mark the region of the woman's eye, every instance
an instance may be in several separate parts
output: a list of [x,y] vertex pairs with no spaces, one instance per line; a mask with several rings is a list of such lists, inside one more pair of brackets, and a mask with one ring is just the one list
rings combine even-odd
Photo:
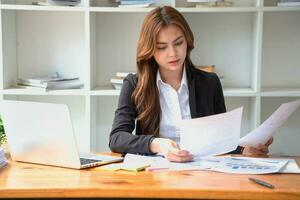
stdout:
[[182,44],[184,42],[182,41],[175,43],[176,46],[178,46]]
[[162,50],[166,49],[166,47],[157,47],[158,50]]

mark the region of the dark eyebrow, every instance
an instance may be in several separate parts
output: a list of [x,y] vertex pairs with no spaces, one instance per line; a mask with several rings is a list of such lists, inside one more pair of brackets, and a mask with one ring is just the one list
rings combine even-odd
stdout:
[[[180,36],[176,38],[173,42],[175,42],[184,37],[182,36]],[[166,44],[168,43],[162,42],[157,42],[158,46],[160,44]]]

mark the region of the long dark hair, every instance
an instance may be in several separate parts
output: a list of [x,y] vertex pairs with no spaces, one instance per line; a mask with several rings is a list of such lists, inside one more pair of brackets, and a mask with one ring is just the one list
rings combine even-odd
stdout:
[[186,65],[193,66],[190,57],[190,53],[194,46],[194,39],[193,34],[188,24],[182,14],[174,8],[169,6],[162,7],[158,7],[152,10],[144,19],[139,38],[137,48],[137,53],[136,57],[138,81],[137,86],[133,93],[132,98],[137,108],[139,114],[137,120],[139,120],[143,134],[159,135],[159,127],[161,110],[159,100],[159,93],[156,84],[156,76],[158,69],[158,65],[153,56],[156,49],[157,36],[162,29],[170,25],[174,25],[181,29],[187,42],[187,55],[185,59]]

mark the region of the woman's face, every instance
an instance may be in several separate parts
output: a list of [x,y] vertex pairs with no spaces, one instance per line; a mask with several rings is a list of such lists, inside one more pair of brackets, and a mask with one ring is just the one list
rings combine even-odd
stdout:
[[187,52],[187,43],[184,35],[182,31],[177,26],[173,25],[170,25],[165,28],[162,29],[159,33],[157,37],[157,41],[154,53],[154,58],[158,64],[159,65],[159,69],[161,73],[176,72],[182,73],[183,64],[185,60]]

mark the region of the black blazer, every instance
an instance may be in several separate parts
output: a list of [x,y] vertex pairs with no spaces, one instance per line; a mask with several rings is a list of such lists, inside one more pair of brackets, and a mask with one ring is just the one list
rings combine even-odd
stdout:
[[[131,98],[133,92],[136,87],[138,80],[137,75],[129,74],[124,80],[119,98],[118,107],[116,111],[109,140],[109,146],[112,151],[120,153],[151,154],[149,146],[154,137],[153,135],[142,133],[139,122],[135,123],[138,113],[134,104]],[[189,92],[189,101],[191,116],[193,118],[202,117],[226,112],[223,94],[221,84],[216,74],[202,71],[190,66],[186,65],[186,70]],[[241,153],[241,148],[239,147],[232,153]],[[132,133],[135,128],[137,133],[134,136]],[[196,138],[200,140],[202,138]]]

